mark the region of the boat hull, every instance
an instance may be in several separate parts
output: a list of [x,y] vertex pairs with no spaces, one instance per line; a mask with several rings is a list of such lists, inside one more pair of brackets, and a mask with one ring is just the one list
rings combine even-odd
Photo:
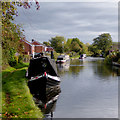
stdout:
[[65,60],[60,60],[58,61],[57,59],[56,63],[65,63],[67,61]]
[[40,92],[45,93],[46,93],[46,88],[52,87],[60,84],[60,80],[59,77],[47,75],[46,76],[42,75],[43,76],[38,76],[34,78],[29,80],[28,83],[29,89],[30,87],[30,92],[33,94],[38,94],[38,95],[42,93]]

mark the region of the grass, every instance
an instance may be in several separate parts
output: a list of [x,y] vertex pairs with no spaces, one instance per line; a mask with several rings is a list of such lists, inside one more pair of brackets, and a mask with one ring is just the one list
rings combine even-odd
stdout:
[[42,118],[43,116],[42,112],[40,110],[35,104],[30,93],[29,89],[27,85],[27,79],[25,78],[26,68],[28,67],[28,63],[24,63],[26,64],[18,64],[20,65],[13,67],[15,68],[10,67],[3,71],[2,72],[2,105],[2,117],[5,118]]
[[19,69],[24,67],[28,67],[29,63],[19,63],[15,66],[14,67],[15,69]]
[[81,55],[78,55],[70,57],[72,59],[79,58],[80,56]]

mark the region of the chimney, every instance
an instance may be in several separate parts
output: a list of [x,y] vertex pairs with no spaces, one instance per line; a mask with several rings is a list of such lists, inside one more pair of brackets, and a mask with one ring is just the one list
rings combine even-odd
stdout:
[[32,42],[34,42],[34,39],[32,39]]

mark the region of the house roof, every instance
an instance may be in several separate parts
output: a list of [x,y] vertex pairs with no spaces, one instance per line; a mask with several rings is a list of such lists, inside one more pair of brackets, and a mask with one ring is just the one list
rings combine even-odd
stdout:
[[[47,46],[43,44],[35,40],[30,43],[33,45],[35,44],[33,43],[35,42],[39,44],[40,45],[45,46]],[[37,45],[35,45],[35,46],[39,46]]]
[[[46,46],[46,45],[39,42],[35,40],[31,42],[28,41],[24,39],[21,41],[23,41],[30,45],[30,46],[34,46],[32,45],[37,46],[43,46],[49,48],[51,48],[54,49],[50,46]],[[32,42],[35,42],[39,44],[40,45],[36,45]]]
[[31,46],[33,45],[28,41],[24,39],[22,39],[22,41],[30,45]]

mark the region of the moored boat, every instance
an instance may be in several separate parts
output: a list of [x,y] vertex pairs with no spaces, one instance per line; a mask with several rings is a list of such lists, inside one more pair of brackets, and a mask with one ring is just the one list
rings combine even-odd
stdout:
[[41,92],[47,93],[46,92],[46,88],[49,87],[57,85],[60,83],[60,78],[57,73],[57,71],[56,64],[54,60],[47,57],[45,57],[41,56],[43,57],[34,58],[30,60],[30,64],[28,68],[27,74],[28,80],[29,78],[28,85],[30,89],[30,92],[33,94],[41,94]]
[[64,63],[69,60],[69,55],[62,55],[58,56],[56,63]]
[[79,59],[83,59],[86,58],[86,54],[81,54],[79,58]]

